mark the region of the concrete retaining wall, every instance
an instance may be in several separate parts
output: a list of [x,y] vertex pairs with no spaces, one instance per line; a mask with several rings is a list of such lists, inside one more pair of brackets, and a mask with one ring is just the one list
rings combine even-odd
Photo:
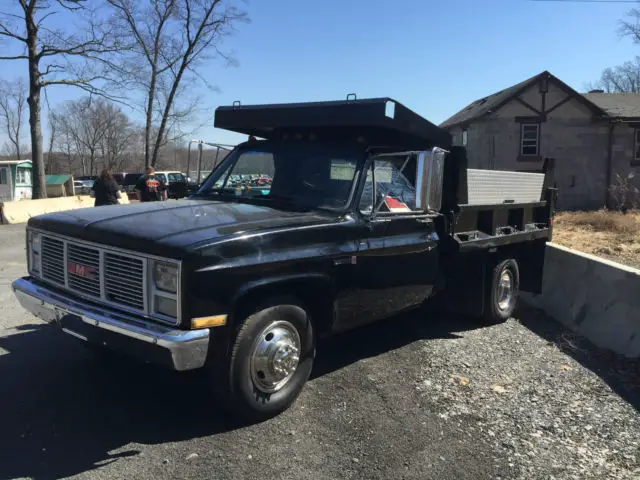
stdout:
[[[43,214],[75,209],[93,207],[96,199],[86,196],[73,196],[71,197],[52,198],[35,200],[22,200],[6,202],[0,204],[0,221],[5,224],[24,223],[31,217]],[[130,202],[124,194],[123,198],[118,201],[122,204]]]
[[597,345],[630,357],[640,357],[640,270],[629,267],[576,251],[550,242],[546,252],[543,291],[541,295],[522,294],[523,300],[541,309],[561,323],[584,336]]

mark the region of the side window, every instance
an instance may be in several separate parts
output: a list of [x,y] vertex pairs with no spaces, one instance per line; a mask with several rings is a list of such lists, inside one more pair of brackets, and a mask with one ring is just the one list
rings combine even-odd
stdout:
[[0,184],[4,184],[3,185],[8,183],[7,180],[7,169],[5,168],[0,168]]
[[400,155],[396,157],[387,156],[374,160],[375,172],[375,200],[373,196],[373,182],[372,169],[369,168],[360,202],[359,208],[362,213],[371,213],[372,211],[384,213],[404,213],[416,211],[416,191],[415,184],[416,160],[415,156]]
[[186,180],[184,176],[180,173],[170,173],[169,175],[168,173],[169,182],[173,183],[178,182],[185,182]]

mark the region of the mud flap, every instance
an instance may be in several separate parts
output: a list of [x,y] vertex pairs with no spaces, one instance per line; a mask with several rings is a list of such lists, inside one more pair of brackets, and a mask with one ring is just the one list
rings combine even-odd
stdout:
[[520,290],[536,294],[542,293],[542,289],[544,268],[546,247],[546,239],[542,239],[522,245],[522,252],[516,257],[520,268]]

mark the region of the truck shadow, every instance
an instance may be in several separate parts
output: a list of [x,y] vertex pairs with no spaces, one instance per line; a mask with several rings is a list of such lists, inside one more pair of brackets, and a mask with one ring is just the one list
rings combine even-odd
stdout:
[[538,309],[523,303],[516,313],[520,323],[539,336],[555,346],[563,352],[597,375],[620,397],[632,406],[636,411],[640,412],[640,359],[627,358],[596,346],[586,339],[573,332]]
[[[9,353],[0,355],[0,381],[2,385],[0,400],[0,478],[58,478],[71,476],[141,454],[136,445],[157,445],[167,442],[177,442],[229,432],[239,427],[212,405],[211,393],[199,372],[178,374],[118,357],[101,358],[86,350],[78,341],[61,333],[54,327],[38,324],[21,326],[9,335],[0,338],[0,348]],[[364,358],[376,356],[423,339],[454,339],[464,332],[478,328],[478,324],[467,318],[437,315],[427,321],[420,312],[410,312],[320,341],[313,378],[317,378],[345,367]],[[623,358],[599,349],[568,331],[538,311],[525,307],[517,314],[522,324],[566,353],[597,374],[618,394],[638,410],[640,406],[640,362]]]
[[[20,326],[8,336],[0,337],[0,357],[0,381],[2,385],[0,400],[0,478],[60,478],[79,474],[142,453],[130,444],[152,445],[181,441],[223,433],[238,428],[212,405],[212,396],[200,372],[175,373],[115,356],[99,357],[73,338],[63,334],[56,327],[40,324]],[[453,332],[477,327],[473,323],[461,319],[445,322],[424,322],[416,311],[351,331],[323,341],[313,377],[318,377],[344,367],[360,359],[401,347],[421,338],[458,338]]]

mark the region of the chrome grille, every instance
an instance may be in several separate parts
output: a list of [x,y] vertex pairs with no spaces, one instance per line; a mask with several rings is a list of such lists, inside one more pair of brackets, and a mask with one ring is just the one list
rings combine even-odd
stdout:
[[141,310],[144,309],[144,285],[143,280],[144,264],[142,260],[113,253],[105,252],[104,261],[104,271],[105,293],[108,300],[117,303],[123,304],[133,308]]
[[47,237],[42,237],[41,258],[41,264],[42,278],[60,285],[65,285],[65,279],[64,242],[59,240]]
[[42,235],[41,244],[42,266],[42,279],[53,283],[81,296],[92,298],[102,302],[144,314],[149,313],[145,300],[146,285],[145,281],[146,259],[104,249],[97,246],[90,246],[70,240],[46,235]]
[[66,260],[68,281],[68,287],[83,294],[95,297],[100,298],[101,294],[100,285],[100,251],[95,249],[68,243]]

